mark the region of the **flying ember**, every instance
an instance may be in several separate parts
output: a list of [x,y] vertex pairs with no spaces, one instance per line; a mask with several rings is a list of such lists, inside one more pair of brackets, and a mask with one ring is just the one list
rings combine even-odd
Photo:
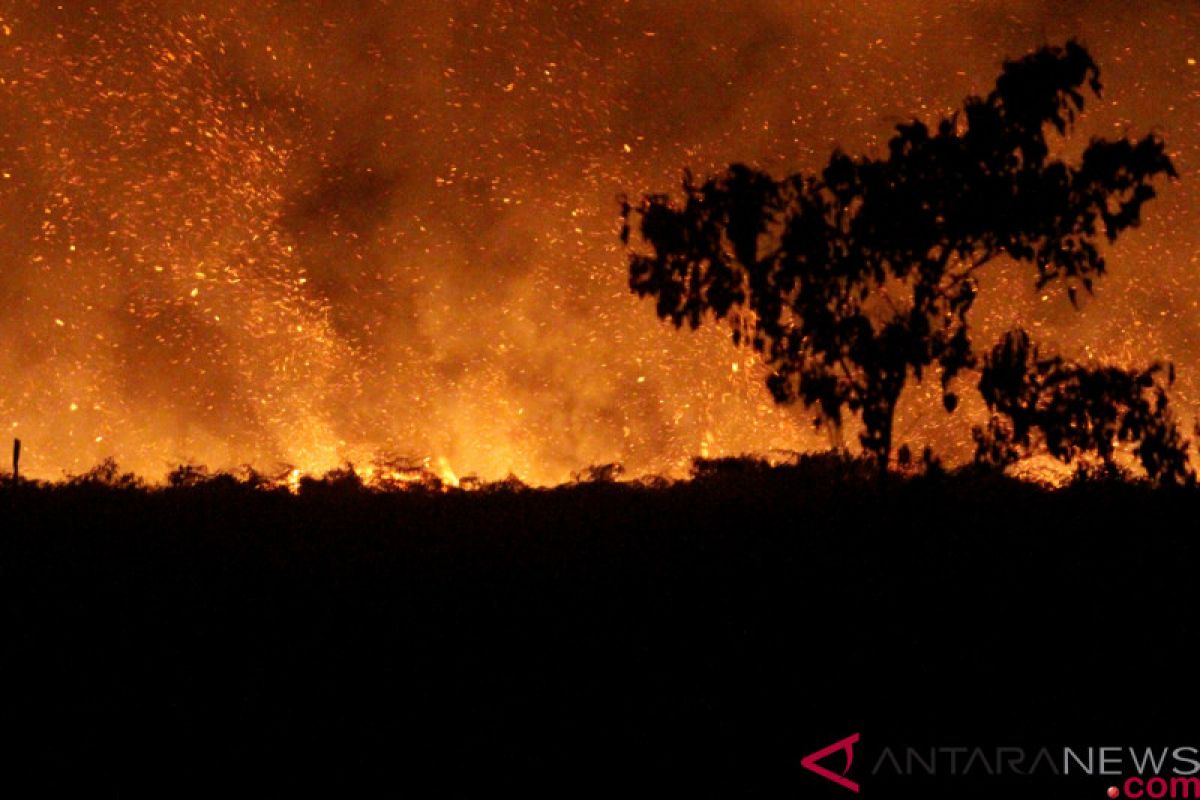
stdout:
[[[1112,257],[1094,303],[1036,289],[1027,272],[999,266],[973,315],[985,342],[1018,322],[1070,357],[1140,364],[1150,355],[1179,365],[1173,403],[1190,422],[1199,383],[1200,285],[1191,279],[1200,238],[1193,165],[1200,161],[1200,9],[1174,3],[1059,4],[984,2],[745,3],[599,0],[457,4],[370,0],[349,11],[337,3],[256,1],[86,2],[0,4],[0,422],[24,442],[23,472],[54,479],[113,457],[125,468],[155,479],[178,464],[260,468],[297,487],[303,476],[355,463],[365,479],[406,480],[398,464],[420,465],[449,487],[472,476],[555,483],[590,465],[622,463],[628,474],[679,472],[694,457],[826,447],[802,407],[776,407],[763,385],[764,367],[716,326],[678,337],[629,291],[627,259],[618,237],[620,195],[675,188],[685,166],[702,173],[741,160],[775,173],[818,169],[833,149],[876,154],[898,123],[950,114],[966,95],[986,91],[1004,57],[1074,35],[1085,42],[1104,72],[1104,99],[1088,106],[1067,151],[1096,137],[1154,130],[1166,140],[1179,173]],[[970,453],[969,424],[942,413],[936,381],[903,400],[896,438],[959,459]]]

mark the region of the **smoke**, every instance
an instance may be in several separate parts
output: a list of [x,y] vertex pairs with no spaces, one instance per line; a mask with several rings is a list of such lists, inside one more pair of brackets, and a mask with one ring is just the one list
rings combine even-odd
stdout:
[[[0,2],[0,342],[0,423],[25,441],[29,474],[50,477],[85,468],[107,455],[152,477],[181,462],[321,470],[384,453],[445,460],[458,473],[554,482],[589,464],[622,460],[633,472],[676,470],[693,455],[823,446],[804,413],[771,405],[759,366],[718,328],[676,334],[626,290],[626,262],[616,239],[618,194],[671,190],[685,165],[702,174],[739,159],[782,172],[817,168],[835,145],[853,152],[878,150],[897,121],[952,112],[966,94],[987,91],[1002,59],[1072,35],[1083,40],[1101,65],[1106,97],[1088,110],[1075,139],[1160,131],[1185,177],[1148,208],[1147,224],[1116,249],[1096,297],[1076,312],[1059,292],[1033,292],[1032,277],[1011,269],[992,276],[975,316],[986,338],[1020,322],[1060,352],[1132,363],[1170,357],[1180,365],[1182,408],[1191,414],[1200,372],[1194,368],[1200,289],[1191,278],[1197,243],[1191,170],[1200,140],[1200,11],[1176,3],[944,2],[797,3],[785,1],[363,2]],[[904,409],[900,438],[961,454],[970,422],[963,413],[948,418],[919,390]]]

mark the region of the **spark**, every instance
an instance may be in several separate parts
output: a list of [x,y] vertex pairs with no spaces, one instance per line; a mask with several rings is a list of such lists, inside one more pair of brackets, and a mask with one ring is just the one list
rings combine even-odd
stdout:
[[[741,160],[780,174],[819,169],[832,148],[878,153],[896,121],[947,114],[995,78],[1000,60],[1046,41],[1078,36],[1092,47],[1105,72],[1105,101],[1088,107],[1075,138],[1155,129],[1166,138],[1184,172],[1200,158],[1200,91],[1193,85],[1200,10],[1168,5],[1139,10],[1148,25],[1129,25],[1130,4],[1102,0],[1078,18],[984,0],[997,14],[932,14],[916,0],[869,4],[747,2],[736,6],[580,0],[569,13],[532,1],[472,5],[449,17],[442,3],[366,0],[350,15],[327,4],[256,0],[180,4],[125,0],[74,13],[39,3],[0,18],[0,181],[1,304],[0,416],[22,426],[32,477],[81,472],[109,455],[148,478],[185,459],[217,469],[253,464],[298,488],[301,477],[395,453],[453,487],[462,475],[556,483],[590,464],[624,463],[630,475],[679,472],[691,457],[827,446],[802,410],[771,404],[761,363],[735,351],[719,325],[681,334],[659,324],[651,307],[629,294],[614,197],[672,190],[686,166],[700,176]],[[1064,297],[1014,272],[997,274],[975,309],[982,343],[1019,321],[1060,352],[1129,363],[1170,357],[1181,367],[1175,402],[1183,409],[1197,396],[1200,289],[1190,278],[1200,241],[1198,184],[1186,180],[1164,187],[1137,236],[1113,251],[1097,297],[1075,313]],[[914,392],[899,421],[899,437],[952,455],[969,453],[970,408],[947,417],[935,382]],[[366,481],[421,480],[412,473],[376,467]]]

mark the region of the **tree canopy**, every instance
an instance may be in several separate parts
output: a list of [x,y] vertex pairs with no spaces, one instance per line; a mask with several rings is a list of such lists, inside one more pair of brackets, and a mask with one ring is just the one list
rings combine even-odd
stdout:
[[1007,62],[987,97],[969,96],[959,111],[931,127],[918,120],[898,125],[884,155],[853,157],[836,150],[819,174],[794,174],[778,179],[742,163],[700,183],[687,171],[680,197],[651,193],[635,203],[623,201],[625,244],[636,226],[642,243],[630,252],[630,287],[638,296],[655,298],[658,316],[694,329],[708,318],[729,323],[735,343],[753,346],[769,369],[768,388],[779,403],[803,402],[819,423],[841,425],[848,414],[862,419],[861,444],[885,466],[891,451],[896,404],[907,382],[938,376],[947,412],[958,406],[953,381],[964,370],[977,366],[968,318],[978,293],[977,272],[1002,258],[1029,265],[1034,285],[1061,284],[1073,303],[1106,269],[1103,247],[1140,222],[1143,205],[1155,196],[1155,179],[1177,174],[1160,137],[1150,134],[1139,140],[1092,139],[1076,164],[1053,156],[1049,135],[1068,136],[1088,94],[1100,96],[1099,69],[1085,48],[1073,41]]

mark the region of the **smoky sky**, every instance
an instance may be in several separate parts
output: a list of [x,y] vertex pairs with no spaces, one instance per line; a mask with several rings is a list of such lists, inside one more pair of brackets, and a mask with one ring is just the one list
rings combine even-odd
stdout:
[[[740,160],[780,173],[817,169],[833,148],[878,153],[897,122],[948,114],[969,94],[987,92],[1003,59],[1075,36],[1100,63],[1105,95],[1090,105],[1064,152],[1077,152],[1090,136],[1163,135],[1182,175],[1147,210],[1146,223],[1109,255],[1110,273],[1078,312],[1055,290],[1035,292],[1032,275],[1004,266],[986,280],[975,316],[982,343],[1015,323],[1032,329],[1046,350],[1130,364],[1171,358],[1178,366],[1177,404],[1190,418],[1200,379],[1195,219],[1200,112],[1200,10],[1190,4],[1107,2],[734,2],[582,0],[578,2],[127,2],[0,3],[0,337],[0,421],[24,440],[31,473],[51,478],[108,456],[153,477],[179,462],[323,469],[384,454],[442,460],[457,472],[555,482],[590,464],[621,461],[634,472],[678,470],[690,457],[824,446],[802,409],[775,408],[762,384],[761,366],[717,327],[677,333],[627,291],[626,261],[617,240],[618,195],[674,189],[685,166],[703,174]],[[962,455],[973,409],[947,416],[919,389],[906,399],[898,439]]]

